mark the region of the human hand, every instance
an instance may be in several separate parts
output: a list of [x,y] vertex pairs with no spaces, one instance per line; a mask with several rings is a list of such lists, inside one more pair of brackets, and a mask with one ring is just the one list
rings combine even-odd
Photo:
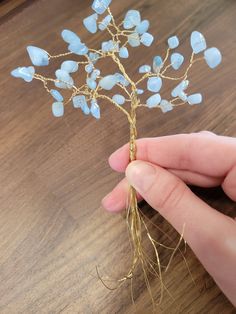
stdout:
[[166,219],[170,222],[177,231],[181,233],[185,224],[184,237],[205,268],[211,275],[217,284],[232,303],[236,307],[236,221],[214,209],[200,199],[188,188],[186,184],[196,185],[202,187],[208,187],[221,186],[225,192],[232,200],[236,201],[236,138],[218,136],[209,132],[202,132],[198,133],[177,135],[155,138],[141,139],[137,141],[137,160],[129,164],[129,148],[128,144],[119,149],[109,157],[110,167],[119,172],[125,172],[126,176],[102,202],[105,209],[112,212],[118,212],[125,208],[129,184],[137,190],[139,199],[143,198]]

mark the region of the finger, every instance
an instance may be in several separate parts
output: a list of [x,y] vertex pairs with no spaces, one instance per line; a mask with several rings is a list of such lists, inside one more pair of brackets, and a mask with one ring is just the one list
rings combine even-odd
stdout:
[[[128,193],[130,186],[126,178],[122,179],[111,192],[103,198],[102,203],[102,205],[107,211],[112,212],[118,212],[123,210],[128,207],[127,206],[128,197]],[[138,192],[137,195],[138,200],[141,200],[142,198]]]
[[[214,177],[224,177],[236,162],[236,139],[220,136],[208,136],[198,133],[192,134],[184,134],[154,138],[149,138],[137,140],[137,159],[148,161],[154,164],[160,165],[161,167],[182,170],[187,170]],[[129,145],[127,144],[110,156],[109,161],[111,167],[115,170],[120,172],[124,172],[129,162]]]
[[235,269],[236,251],[236,224],[234,220],[220,213],[213,209],[201,200],[178,178],[164,169],[146,162],[140,161],[134,161],[126,168],[126,176],[129,182],[143,197],[154,209],[158,210],[161,215],[168,220],[179,233],[182,233],[184,225],[184,238],[191,247],[210,274],[214,277],[219,286],[227,293],[229,298],[235,302],[235,295],[232,291],[236,291]]
[[[102,200],[102,204],[105,209],[111,212],[118,212],[124,210],[127,206],[127,202],[129,189],[129,185],[126,178],[119,182],[118,185]],[[209,177],[196,173],[180,170],[168,169],[168,170],[187,184],[197,185],[203,187],[209,187],[218,186],[221,181],[221,178],[217,178]],[[138,200],[143,199],[138,193]]]
[[176,176],[178,177],[187,184],[190,185],[195,185],[201,187],[214,187],[218,186],[222,183],[223,179],[221,178],[214,177],[205,175],[199,173],[195,173],[190,171],[185,170],[167,169],[168,171],[172,173]]

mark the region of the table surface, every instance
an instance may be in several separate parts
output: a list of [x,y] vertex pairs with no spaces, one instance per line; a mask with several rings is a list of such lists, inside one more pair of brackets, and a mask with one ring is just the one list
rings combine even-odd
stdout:
[[[100,204],[101,199],[123,177],[110,170],[107,161],[109,154],[128,140],[128,126],[122,115],[107,103],[102,104],[102,117],[100,121],[83,116],[68,106],[64,119],[54,119],[51,114],[51,100],[37,81],[29,85],[20,80],[11,79],[9,73],[14,67],[30,64],[24,48],[29,44],[44,48],[54,54],[67,51],[65,44],[60,37],[61,29],[66,28],[76,30],[90,47],[98,48],[103,35],[99,34],[90,36],[82,26],[82,19],[90,14],[89,1],[76,0],[0,1],[0,99],[0,163],[1,167],[0,214],[0,313],[135,313],[151,313],[151,302],[142,277],[138,274],[133,286],[136,308],[132,304],[130,294],[130,283],[115,291],[108,291],[97,278],[96,270],[98,265],[102,275],[119,279],[128,268],[130,260],[130,249],[124,216],[105,213]],[[134,57],[125,63],[130,74],[136,76],[138,66],[147,63],[156,54],[164,54],[166,37],[176,33],[181,41],[183,54],[190,55],[189,38],[192,31],[196,29],[204,33],[210,46],[218,46],[224,55],[223,65],[212,72],[202,64],[190,73],[194,91],[202,91],[205,100],[203,105],[195,107],[182,107],[164,115],[156,111],[142,109],[138,115],[139,137],[159,136],[184,132],[188,133],[205,129],[229,136],[236,136],[235,83],[236,65],[235,61],[236,39],[235,32],[236,0],[178,0],[120,0],[113,2],[112,9],[114,16],[120,19],[129,8],[139,9],[144,17],[150,19],[152,32],[158,42],[149,49],[141,48],[132,51]],[[163,313],[234,313],[233,308],[188,248],[185,255],[194,279],[194,285],[181,257],[177,254],[169,271],[164,277],[164,282],[174,300],[166,294],[158,312]],[[228,214],[236,205],[228,199],[220,189],[201,190],[196,188],[193,190],[214,207]],[[178,240],[178,234],[144,202],[141,209],[166,232],[171,240],[157,230],[153,231],[158,239],[173,246]],[[150,279],[155,296],[159,294],[158,280]],[[161,258],[166,262],[168,255],[161,249]],[[103,69],[111,71],[110,65],[106,63]],[[43,72],[47,74],[51,71],[47,69]]]

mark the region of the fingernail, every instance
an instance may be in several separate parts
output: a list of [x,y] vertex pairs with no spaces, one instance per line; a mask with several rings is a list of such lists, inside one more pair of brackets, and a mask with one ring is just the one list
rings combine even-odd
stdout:
[[129,165],[126,170],[126,176],[130,184],[142,194],[144,191],[144,193],[148,191],[151,187],[156,177],[156,170],[152,165],[142,161],[135,161],[130,164]]
[[107,211],[111,212],[115,212],[120,211],[120,206],[119,202],[115,202],[112,196],[112,193],[107,194],[104,198],[103,197],[101,204],[102,202],[102,205]]

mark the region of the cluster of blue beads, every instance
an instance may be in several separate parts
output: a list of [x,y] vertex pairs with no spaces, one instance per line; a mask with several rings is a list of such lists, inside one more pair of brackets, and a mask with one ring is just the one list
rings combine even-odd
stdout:
[[[122,73],[116,73],[101,77],[101,71],[94,66],[100,57],[100,53],[90,52],[86,44],[82,42],[80,37],[75,33],[70,30],[64,29],[61,34],[62,38],[68,45],[68,51],[76,55],[87,57],[89,61],[83,69],[87,74],[86,85],[92,91],[99,87],[105,90],[111,90],[117,85],[122,85],[126,87],[130,84]],[[163,66],[163,58],[158,55],[153,58],[152,66],[146,64],[139,67],[139,73],[149,73],[151,77],[147,78],[147,91],[154,93],[145,101],[148,108],[160,107],[163,113],[173,110],[173,105],[167,100],[161,98],[160,91],[163,85],[162,79],[159,75],[160,71]],[[124,30],[129,30],[127,37],[127,43],[132,47],[137,47],[142,44],[147,47],[151,46],[155,38],[148,32],[150,24],[148,20],[142,20],[139,10],[129,10],[126,14],[123,21],[122,26]],[[94,12],[83,20],[84,27],[91,33],[94,34],[98,31],[104,31],[111,24],[113,17],[108,9],[112,0],[94,0],[92,6]],[[199,31],[195,31],[191,34],[190,43],[194,54],[204,53],[204,59],[210,68],[215,68],[221,63],[222,57],[220,51],[215,47],[207,49],[206,39]],[[62,63],[60,69],[56,70],[55,75],[56,79],[55,83],[55,87],[59,89],[71,89],[75,86],[72,74],[79,70],[79,63],[73,60],[67,60]],[[100,108],[96,99],[92,99],[89,105],[85,95],[75,95],[72,100],[73,108],[80,108],[82,112],[86,115],[90,114],[98,120],[100,117]],[[182,101],[192,105],[198,104],[202,102],[202,95],[198,93],[187,95],[186,90],[189,84],[189,80],[184,80],[177,85],[171,92],[172,97],[181,99]],[[33,46],[28,46],[27,50],[33,66],[48,66],[50,59],[49,54],[43,49]],[[104,54],[111,52],[115,53],[121,58],[125,59],[129,57],[129,51],[125,44],[120,46],[120,42],[111,40],[102,42],[100,51]],[[50,92],[55,101],[52,106],[53,116],[60,117],[64,115],[64,99],[61,93],[56,89],[51,89]],[[35,69],[32,65],[28,67],[19,67],[11,72],[12,76],[21,78],[27,82],[31,82],[35,74]],[[175,72],[180,69],[184,63],[185,58],[181,53],[174,51],[170,56],[171,66]],[[177,36],[173,36],[168,39],[168,46],[169,50],[173,50],[179,47],[179,40]],[[124,96],[120,94],[115,94],[112,98],[113,102],[119,105],[125,104],[126,100]],[[139,95],[143,94],[145,90],[138,88],[136,92]]]

